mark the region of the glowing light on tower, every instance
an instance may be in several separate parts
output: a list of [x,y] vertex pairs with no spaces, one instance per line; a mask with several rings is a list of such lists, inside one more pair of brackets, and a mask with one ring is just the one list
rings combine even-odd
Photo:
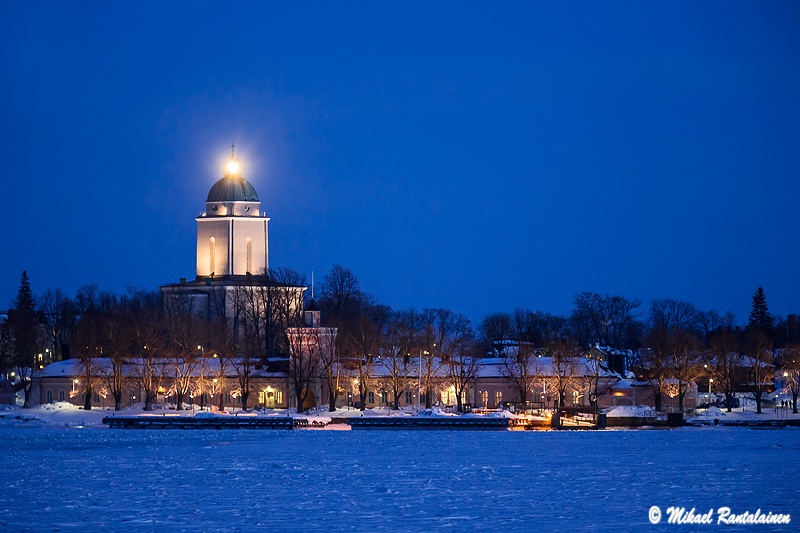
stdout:
[[235,158],[234,151],[235,145],[232,144],[231,147],[232,148],[231,157],[230,161],[227,164],[227,171],[231,174],[238,174],[239,170],[239,165]]

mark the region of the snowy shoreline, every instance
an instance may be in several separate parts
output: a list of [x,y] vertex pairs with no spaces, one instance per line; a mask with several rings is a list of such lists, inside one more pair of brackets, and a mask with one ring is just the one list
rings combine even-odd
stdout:
[[[408,417],[419,416],[448,417],[459,416],[434,410],[421,414],[401,411],[371,410],[364,411],[341,409],[334,412],[321,411],[316,413],[298,414],[290,410],[275,411],[218,413],[209,411],[169,410],[144,411],[142,407],[129,408],[118,411],[109,408],[86,411],[71,404],[64,402],[24,409],[17,407],[8,407],[0,411],[0,426],[51,427],[85,427],[108,428],[102,421],[106,417],[122,416],[129,417],[190,417],[211,419],[225,417],[291,418],[302,421],[299,429],[318,430],[323,429],[336,430],[349,429],[348,419],[364,417]],[[686,427],[718,425],[756,426],[762,424],[795,426],[800,424],[800,414],[794,414],[789,410],[765,409],[763,414],[758,414],[751,410],[736,409],[731,412],[712,407],[698,412],[693,416],[686,417]],[[606,413],[610,426],[614,426],[613,420],[632,419],[655,420],[656,414],[650,407],[615,407]],[[516,415],[507,411],[481,415],[461,415],[461,417],[480,418],[508,418],[544,427],[549,419],[530,415]],[[650,427],[642,423],[634,423],[629,427]]]

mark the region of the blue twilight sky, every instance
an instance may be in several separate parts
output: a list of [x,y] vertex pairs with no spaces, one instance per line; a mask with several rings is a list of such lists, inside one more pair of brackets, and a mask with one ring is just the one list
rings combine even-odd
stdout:
[[588,290],[647,300],[669,297],[691,301],[701,309],[730,310],[745,322],[754,290],[763,284],[773,314],[800,313],[800,184],[800,2],[509,2],[496,6],[486,2],[25,2],[0,2],[0,159],[5,167],[0,185],[3,208],[0,310],[13,302],[22,270],[28,270],[34,291],[60,287],[71,295],[84,283],[119,292],[129,285],[148,288],[195,276],[195,221],[210,187],[220,177],[231,142],[237,145],[245,177],[253,183],[270,218],[270,266],[289,266],[320,279],[334,263],[353,269],[365,289],[394,308],[448,307],[477,320],[486,313],[523,307],[568,314],[576,293]]

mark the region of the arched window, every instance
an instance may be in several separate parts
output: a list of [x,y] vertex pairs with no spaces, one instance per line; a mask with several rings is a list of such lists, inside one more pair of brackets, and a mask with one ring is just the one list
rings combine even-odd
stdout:
[[252,240],[249,236],[246,240],[246,273],[253,273],[252,254]]
[[216,272],[215,263],[215,238],[211,237],[209,240],[209,257],[210,261],[209,265],[211,274]]

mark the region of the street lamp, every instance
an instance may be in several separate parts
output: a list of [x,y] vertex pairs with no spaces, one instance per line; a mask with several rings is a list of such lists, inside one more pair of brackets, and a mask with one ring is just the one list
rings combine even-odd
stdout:
[[709,378],[709,386],[708,393],[711,394],[711,388],[714,380],[712,379],[714,378]]
[[421,407],[421,386],[422,364],[422,355],[430,355],[430,352],[421,349],[420,352],[419,362],[418,383],[417,406],[417,412],[419,412]]

